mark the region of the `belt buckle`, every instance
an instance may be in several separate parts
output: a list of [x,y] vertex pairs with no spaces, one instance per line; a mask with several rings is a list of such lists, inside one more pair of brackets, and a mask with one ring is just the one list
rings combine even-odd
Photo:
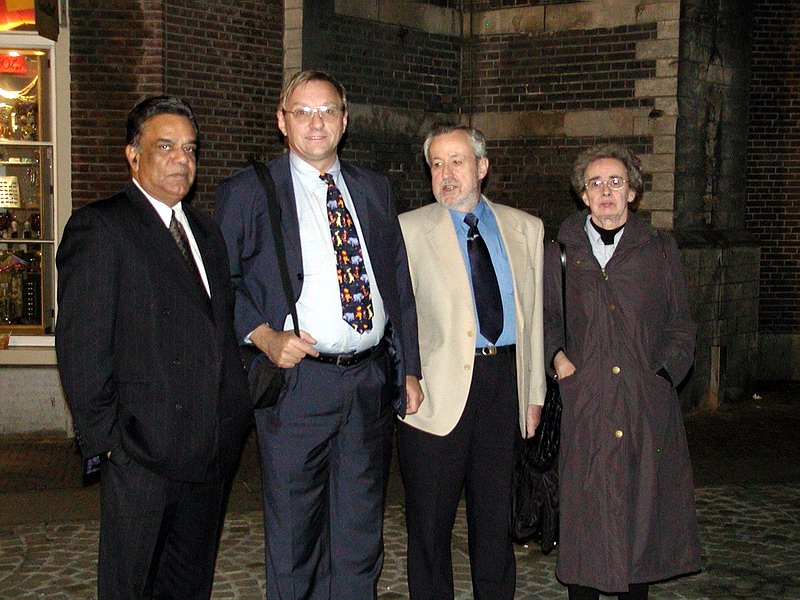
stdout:
[[488,347],[481,348],[481,354],[484,356],[495,356],[497,353],[497,347],[495,346],[486,346]]
[[336,361],[336,366],[342,366],[346,367],[354,364],[359,353],[357,352],[350,352],[352,353],[341,354],[337,356]]

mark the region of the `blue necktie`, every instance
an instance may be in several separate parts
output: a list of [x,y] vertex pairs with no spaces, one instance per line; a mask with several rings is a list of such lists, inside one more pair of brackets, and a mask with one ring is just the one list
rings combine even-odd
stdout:
[[499,339],[503,329],[503,312],[501,295],[497,279],[488,248],[478,230],[478,219],[473,213],[468,213],[463,220],[468,224],[467,245],[471,269],[471,276],[481,335],[493,344]]
[[359,238],[351,214],[345,205],[341,194],[330,174],[320,174],[320,179],[327,183],[328,189],[326,203],[332,241],[337,263],[337,275],[339,284],[343,319],[359,333],[368,332],[372,326],[373,307],[371,300],[369,279],[364,261]]

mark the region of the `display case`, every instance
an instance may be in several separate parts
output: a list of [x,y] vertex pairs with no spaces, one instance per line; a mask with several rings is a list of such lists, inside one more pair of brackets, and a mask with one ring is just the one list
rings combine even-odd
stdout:
[[52,333],[54,240],[53,153],[45,98],[47,85],[47,53],[36,50],[0,50],[0,331],[27,334]]

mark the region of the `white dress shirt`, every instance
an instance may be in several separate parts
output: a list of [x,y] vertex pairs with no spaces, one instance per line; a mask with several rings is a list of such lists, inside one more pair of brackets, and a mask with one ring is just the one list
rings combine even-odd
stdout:
[[[353,219],[361,244],[361,248],[369,280],[373,309],[372,328],[367,332],[359,333],[343,319],[340,291],[337,275],[337,266],[328,219],[326,205],[328,185],[319,178],[320,171],[290,152],[290,166],[299,225],[304,275],[302,291],[296,305],[300,330],[304,330],[317,340],[315,347],[319,352],[337,354],[363,351],[377,345],[383,337],[386,323],[386,315],[357,213],[341,173],[341,166],[338,160],[329,170]],[[293,330],[292,317],[288,315],[283,329]]]

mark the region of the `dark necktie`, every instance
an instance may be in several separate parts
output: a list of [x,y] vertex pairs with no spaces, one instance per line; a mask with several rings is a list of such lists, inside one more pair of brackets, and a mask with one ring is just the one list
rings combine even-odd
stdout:
[[467,245],[470,264],[473,289],[478,316],[481,335],[493,344],[498,340],[503,329],[503,312],[501,295],[497,279],[488,249],[478,230],[478,219],[473,213],[468,213],[463,220],[468,224]]
[[331,236],[337,264],[337,274],[339,285],[343,319],[359,333],[368,332],[372,326],[373,307],[371,300],[369,277],[365,266],[359,238],[351,215],[344,203],[342,196],[330,174],[320,174],[320,179],[326,183],[328,187],[326,204]]
[[196,262],[192,254],[190,245],[184,229],[181,223],[177,219],[173,209],[169,227],[169,232],[177,245],[184,259],[203,289],[203,291],[207,291],[203,283],[203,280]]

